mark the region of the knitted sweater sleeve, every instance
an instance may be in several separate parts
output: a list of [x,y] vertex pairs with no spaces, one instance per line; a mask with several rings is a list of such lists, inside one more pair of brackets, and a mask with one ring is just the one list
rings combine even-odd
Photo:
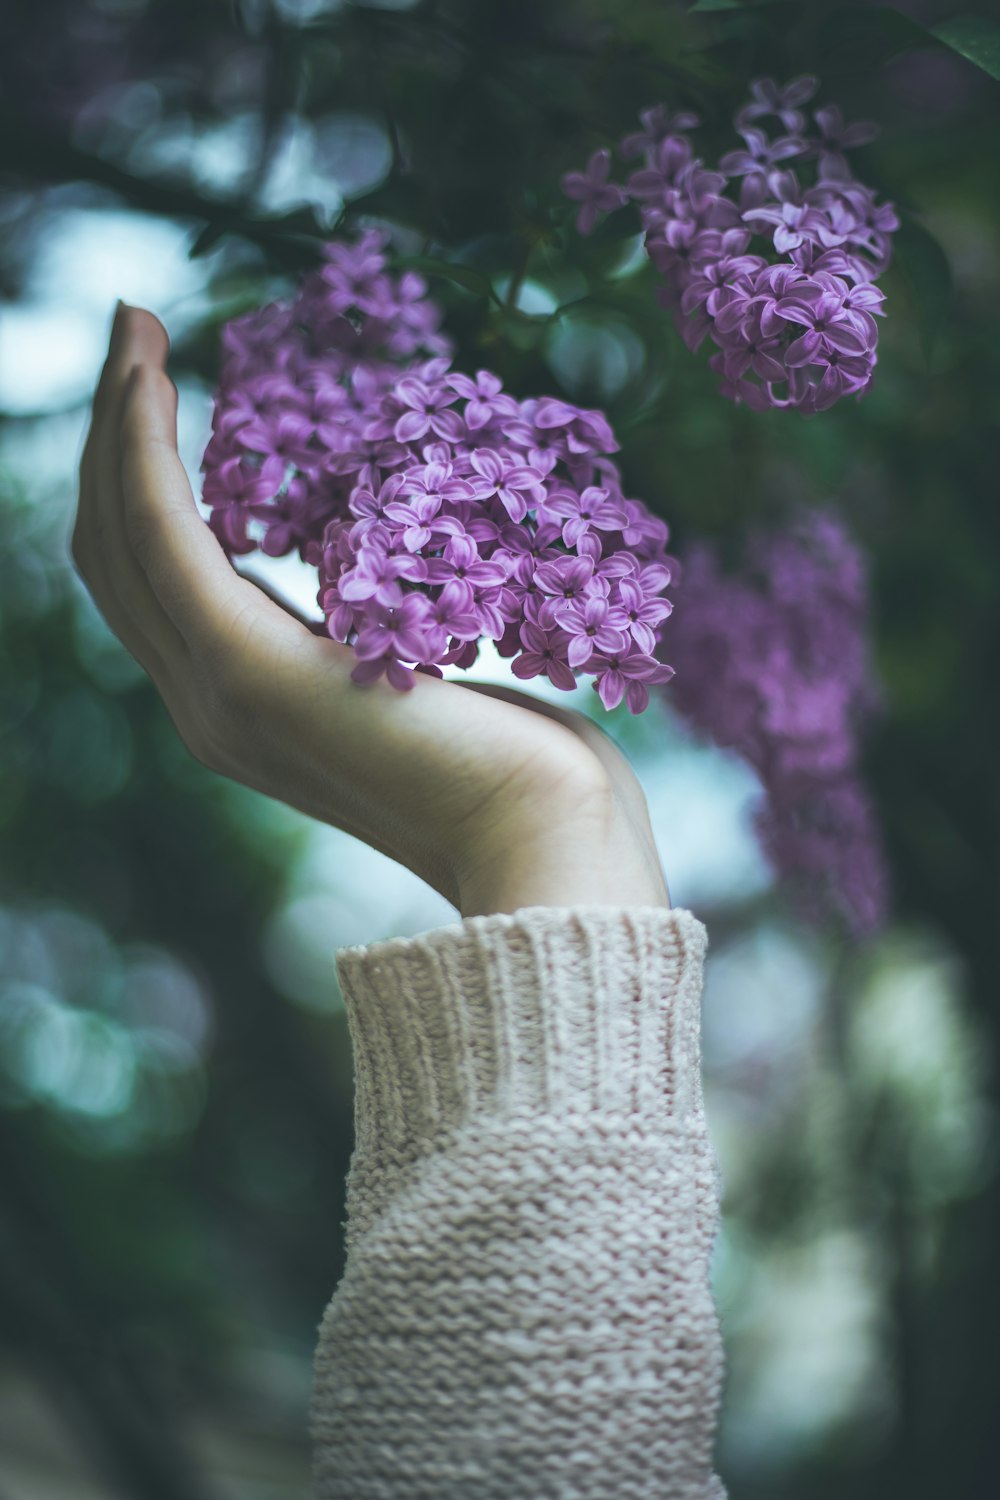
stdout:
[[347,1179],[346,1268],[320,1323],[310,1416],[316,1500],[726,1500],[711,1463],[724,1374],[723,1349],[709,1275],[722,1179],[705,1124],[700,1073],[700,1005],[706,928],[686,910],[588,905],[476,916],[423,934],[338,951],[337,962],[355,1052],[355,1146]]

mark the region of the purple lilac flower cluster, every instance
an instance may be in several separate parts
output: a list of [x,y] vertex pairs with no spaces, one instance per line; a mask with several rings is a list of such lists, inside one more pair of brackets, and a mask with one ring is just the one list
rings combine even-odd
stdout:
[[516,400],[488,370],[472,378],[451,369],[450,348],[439,331],[440,316],[419,276],[388,274],[382,234],[368,231],[354,244],[330,243],[321,270],[306,277],[297,296],[233,320],[223,331],[224,367],[203,467],[211,524],[230,556],[255,549],[278,556],[294,549],[319,572],[319,599],[331,638],[353,645],[358,661],[351,678],[364,684],[384,674],[395,688],[411,689],[415,670],[439,676],[447,663],[466,668],[476,662],[480,638],[490,638],[521,679],[544,674],[560,689],[573,690],[578,673],[590,674],[607,710],[624,700],[633,714],[648,707],[650,685],[667,682],[674,671],[653,655],[672,604],[661,596],[671,578],[667,525],[625,494],[611,454],[619,447],[603,414],[551,398]]
[[699,124],[697,116],[656,106],[641,113],[642,131],[626,136],[618,146],[622,158],[643,160],[622,185],[610,181],[611,152],[595,151],[585,171],[564,176],[563,191],[581,205],[576,224],[581,234],[591,233],[599,215],[633,200],[640,208],[647,253],[664,280],[657,296],[674,313],[686,344],[694,352],[708,336],[718,348],[709,363],[722,378],[720,393],[755,410],[787,406],[818,413],[848,395],[862,396],[871,386],[876,361],[877,325],[885,295],[874,283],[891,261],[891,234],[900,226],[894,208],[853,176],[844,151],[874,139],[876,128],[865,121],[846,125],[837,105],[814,110],[812,134],[802,107],[813,98],[819,80],[804,76],[782,87],[766,77],[751,84],[751,97],[733,120],[743,146],[724,155],[713,170],[695,156],[687,133]]
[[858,771],[858,735],[881,704],[868,657],[868,589],[862,555],[833,513],[806,512],[781,531],[753,533],[748,543],[745,566],[738,574],[723,569],[714,548],[702,541],[687,553],[679,579],[682,605],[671,628],[671,652],[679,670],[670,696],[677,709],[721,744],[735,748],[756,768],[767,794],[756,819],[763,846],[810,919],[835,909],[856,936],[874,931],[886,918],[887,878],[876,819]]

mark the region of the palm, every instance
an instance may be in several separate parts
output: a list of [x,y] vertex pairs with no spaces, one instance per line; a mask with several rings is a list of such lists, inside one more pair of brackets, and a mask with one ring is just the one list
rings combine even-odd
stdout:
[[[578,758],[582,770],[587,765],[609,778],[623,797],[644,803],[642,789],[629,762],[610,736],[584,713],[542,700],[511,686],[454,678],[441,686],[460,688],[525,712],[514,716],[505,709],[498,713],[486,708],[470,716],[470,705],[457,693],[440,694],[437,707],[441,715],[442,734],[454,738],[489,730],[491,744],[507,744],[512,736],[537,758],[558,743],[564,754]],[[241,575],[267,596],[273,605],[317,634],[318,627],[273,590],[265,578],[248,571]],[[554,737],[550,730],[539,731],[540,717],[568,732]],[[353,666],[353,655],[344,647],[338,651],[343,668]],[[277,615],[269,617],[273,630],[284,624]],[[326,642],[328,649],[336,643]]]
[[[412,692],[402,694],[382,680],[362,687],[350,681],[354,650],[319,634],[257,577],[242,577],[237,586],[251,591],[237,613],[224,650],[206,655],[199,670],[209,673],[201,697],[224,723],[229,755],[220,769],[327,822],[332,822],[408,865],[392,832],[413,823],[463,832],[475,822],[502,818],[509,840],[546,810],[569,812],[605,788],[650,842],[645,797],[628,761],[604,730],[582,713],[540,701],[513,687],[417,675]],[[261,735],[266,725],[280,726],[280,736]],[[227,663],[220,681],[212,663]],[[248,747],[234,758],[234,742]]]

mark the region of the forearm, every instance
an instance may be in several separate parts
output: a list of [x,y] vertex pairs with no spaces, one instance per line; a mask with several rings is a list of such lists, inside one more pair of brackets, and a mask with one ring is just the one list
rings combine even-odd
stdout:
[[704,928],[687,912],[593,906],[565,910],[537,907],[472,919],[418,938],[344,951],[337,958],[355,1046],[357,1135],[348,1188],[348,1264],[321,1328],[313,1411],[319,1496],[406,1500],[538,1500],[542,1496],[702,1500],[722,1493],[710,1467],[724,1361],[708,1266],[718,1207],[718,1185],[702,1112],[698,1037]]

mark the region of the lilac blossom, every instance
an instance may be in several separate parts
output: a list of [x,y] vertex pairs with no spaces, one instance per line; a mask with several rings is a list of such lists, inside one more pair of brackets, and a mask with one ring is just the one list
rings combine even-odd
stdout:
[[393,435],[398,442],[405,443],[415,441],[430,433],[443,438],[459,436],[461,430],[456,413],[444,409],[457,399],[457,394],[412,376],[399,380],[393,396],[405,409],[393,426]]
[[475,449],[469,455],[469,461],[476,477],[474,481],[476,497],[484,500],[495,495],[503,505],[511,520],[518,522],[523,521],[529,510],[545,500],[546,491],[539,472],[523,462],[518,456],[492,449]]
[[[334,242],[324,248],[322,268],[304,278],[295,297],[236,319],[223,330],[224,365],[203,467],[212,528],[230,555],[259,549],[275,557],[294,550],[317,571],[317,597],[331,638],[354,647],[359,684],[384,677],[395,690],[412,689],[417,671],[439,676],[446,664],[466,668],[476,662],[481,638],[493,639],[519,679],[543,674],[565,691],[586,673],[607,709],[623,701],[634,714],[648,705],[649,687],[673,674],[654,654],[673,606],[662,596],[671,579],[667,524],[625,494],[612,457],[619,446],[604,414],[552,397],[516,399],[493,372],[479,369],[473,378],[453,370],[439,315],[419,278],[390,275],[383,235],[371,230],[351,244]],[[708,194],[714,182],[695,182],[693,190]]]
[[589,487],[580,494],[570,490],[549,495],[546,502],[546,513],[565,517],[561,536],[568,547],[581,548],[581,542],[588,553],[592,547],[600,556],[601,544],[596,531],[622,531],[628,519],[621,504],[605,490],[598,487]]
[[648,150],[653,150],[665,138],[696,127],[701,123],[698,116],[688,111],[679,111],[671,114],[662,103],[640,112],[641,131],[625,137],[621,143],[620,150],[625,157],[636,157],[642,155]]
[[722,568],[715,548],[704,542],[692,546],[684,558],[678,607],[671,633],[671,654],[678,667],[671,700],[681,713],[720,744],[735,749],[755,767],[766,794],[756,821],[765,849],[807,916],[834,912],[857,937],[875,930],[885,918],[889,892],[876,820],[859,771],[860,736],[881,705],[868,648],[868,588],[861,554],[835,513],[807,511],[781,531],[752,534],[739,571]]
[[574,676],[569,664],[568,655],[571,642],[570,634],[558,627],[546,630],[526,620],[520,629],[520,637],[524,650],[512,661],[512,670],[516,676],[523,678],[545,674],[557,687],[570,690],[576,685]]
[[757,811],[756,829],[764,851],[792,896],[801,918],[817,924],[834,917],[853,938],[863,938],[878,931],[886,921],[890,896],[888,872],[875,805],[857,771],[826,779],[804,778],[784,784],[780,798],[771,794]]
[[821,140],[818,147],[821,175],[849,176],[849,169],[843,151],[872,142],[878,134],[877,127],[871,122],[845,123],[841,109],[836,105],[830,105],[815,111],[813,117],[821,133]]
[[552,433],[557,445],[564,442],[569,456],[577,454],[587,456],[615,452],[619,446],[603,413],[597,410],[582,410],[554,398],[545,398],[525,405],[525,413],[529,412],[535,427],[543,434]]
[[402,603],[404,596],[401,580],[421,581],[427,577],[428,565],[424,559],[410,555],[405,551],[391,550],[391,532],[380,526],[368,531],[363,545],[358,550],[356,563],[339,581],[340,599],[349,602],[373,601],[387,607],[396,607]]
[[602,702],[608,711],[617,706],[624,697],[630,710],[634,713],[642,712],[649,704],[649,684],[661,684],[673,679],[675,670],[672,666],[645,659],[640,655],[631,653],[628,649],[595,655],[588,664],[589,669],[597,672],[597,688]]
[[237,453],[231,457],[221,457],[218,467],[212,469],[206,478],[204,489],[205,502],[214,506],[226,506],[247,505],[272,499],[281,481],[284,465],[265,462],[255,467],[246,453]]
[[[813,110],[814,134],[802,106],[813,98],[819,81],[810,75],[781,86],[769,77],[751,83],[751,98],[736,114],[734,123],[743,145],[724,154],[714,170],[696,156],[688,133],[696,123],[692,116],[670,116],[662,104],[641,112],[642,131],[625,136],[618,147],[622,159],[642,158],[620,189],[640,210],[647,254],[663,279],[657,297],[674,315],[685,344],[694,352],[709,338],[716,347],[709,364],[721,377],[720,393],[755,410],[793,406],[809,414],[822,411],[850,394],[859,398],[871,388],[877,357],[877,316],[882,314],[883,293],[873,285],[892,260],[891,237],[900,224],[895,210],[854,177],[844,153],[875,138],[876,128],[867,122],[846,123],[836,104]],[[596,191],[611,193],[608,151],[593,156],[587,173],[564,178],[564,191],[592,207]],[[591,232],[597,211],[577,221],[581,233]],[[617,205],[606,195],[600,205],[609,211]]]
[[567,196],[582,203],[577,218],[577,229],[582,234],[589,234],[596,225],[598,213],[619,208],[626,200],[625,191],[619,186],[607,183],[611,161],[611,153],[605,148],[592,153],[584,172],[572,172],[565,174],[562,180],[563,190]]
[[829,215],[818,208],[802,203],[782,201],[772,204],[746,209],[743,214],[744,221],[754,228],[762,225],[773,225],[772,236],[774,249],[783,254],[798,249],[808,243],[819,244],[825,247],[842,244],[847,237],[831,225]]
[[470,431],[476,430],[501,417],[516,417],[518,413],[517,403],[502,391],[502,383],[496,375],[484,370],[479,370],[474,381],[459,373],[448,375],[448,385],[459,395],[468,399],[464,414],[466,426]]
[[742,129],[744,125],[769,115],[778,117],[786,131],[791,134],[801,134],[806,124],[805,116],[798,107],[812,99],[819,86],[819,79],[808,74],[781,88],[769,77],[757,79],[750,85],[751,99],[736,115],[737,128]]
[[786,135],[770,141],[763,130],[748,125],[739,130],[744,140],[744,147],[726,154],[719,160],[720,171],[728,176],[745,176],[751,174],[758,174],[766,179],[767,173],[780,161],[803,154],[803,141],[799,137]]
[[360,664],[352,670],[352,680],[359,683],[371,682],[384,673],[392,686],[405,689],[412,685],[412,675],[401,663],[400,658],[421,659],[425,654],[432,655],[444,646],[445,631],[433,618],[428,601],[419,595],[410,593],[393,608],[376,605],[359,631],[354,648]]
[[567,653],[568,664],[575,669],[585,665],[596,652],[606,655],[624,654],[629,646],[629,634],[623,627],[626,618],[621,608],[610,605],[607,598],[592,594],[582,604],[570,601],[552,607],[558,623],[571,637]]

